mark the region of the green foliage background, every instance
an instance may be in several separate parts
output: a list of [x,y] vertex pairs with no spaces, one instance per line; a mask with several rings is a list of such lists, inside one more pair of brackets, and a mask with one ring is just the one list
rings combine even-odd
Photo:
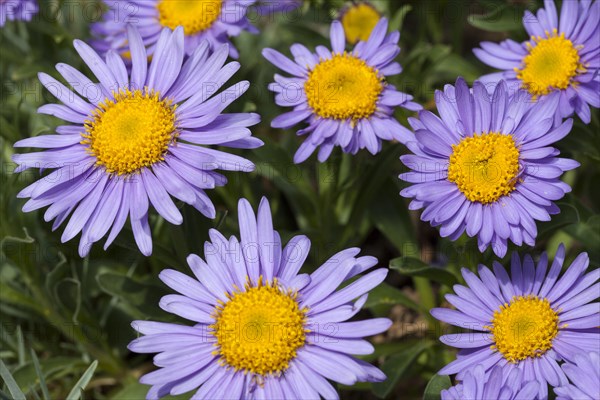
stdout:
[[[129,323],[134,319],[178,320],[158,308],[158,299],[168,292],[156,276],[167,266],[187,273],[185,258],[189,253],[201,254],[209,227],[218,227],[226,235],[237,234],[237,199],[246,196],[255,207],[263,195],[269,197],[276,226],[286,241],[295,234],[307,234],[314,245],[305,268],[311,270],[337,251],[355,245],[392,269],[386,283],[373,291],[362,315],[390,316],[395,322],[390,332],[373,339],[377,352],[365,359],[379,364],[390,378],[382,384],[360,384],[351,388],[339,387],[343,398],[421,398],[436,399],[451,380],[434,374],[454,357],[454,352],[437,341],[437,336],[452,329],[438,324],[430,316],[427,309],[444,303],[443,296],[460,280],[459,267],[475,268],[478,263],[489,264],[496,258],[489,251],[480,255],[475,240],[464,237],[452,244],[407,209],[407,201],[397,194],[405,185],[396,178],[403,169],[398,157],[407,150],[399,143],[385,143],[383,152],[374,158],[364,151],[353,157],[336,150],[328,162],[320,165],[313,159],[297,167],[291,159],[300,142],[293,131],[272,130],[268,123],[281,112],[266,88],[276,70],[260,56],[260,49],[271,46],[289,55],[289,45],[299,41],[310,47],[328,43],[328,25],[345,3],[340,0],[315,0],[305,4],[302,14],[259,19],[260,35],[245,34],[234,40],[241,53],[242,69],[236,80],[248,79],[253,87],[230,111],[256,111],[264,117],[254,134],[267,143],[263,148],[242,153],[257,164],[257,170],[249,174],[229,174],[230,184],[209,193],[219,211],[216,220],[207,220],[189,206],[179,204],[185,219],[182,226],[172,226],[156,216],[152,218],[154,253],[147,259],[138,252],[130,231],[125,230],[106,253],[99,243],[85,260],[77,256],[77,241],[61,244],[59,232],[52,233],[41,212],[25,214],[20,211],[24,202],[15,195],[36,177],[34,172],[13,174],[12,144],[21,138],[51,133],[59,120],[35,113],[40,104],[54,101],[37,81],[37,72],[58,76],[53,65],[62,61],[90,73],[73,50],[72,40],[89,38],[88,22],[99,19],[97,0],[40,0],[44,16],[31,23],[10,23],[0,30],[1,78],[0,139],[1,174],[0,213],[0,375],[4,384],[0,398],[57,399],[143,399],[148,387],[137,382],[140,375],[153,369],[150,356],[131,354],[125,346],[136,336]],[[538,1],[379,0],[374,5],[391,20],[391,29],[400,29],[404,72],[390,81],[432,110],[434,91],[462,76],[470,82],[489,70],[473,57],[471,50],[482,40],[527,39],[520,20],[524,10],[540,7]],[[568,249],[567,265],[580,251],[587,251],[596,267],[600,258],[600,136],[598,110],[594,110],[593,121],[588,127],[577,121],[571,134],[557,145],[563,155],[577,160],[583,165],[563,178],[574,188],[559,204],[562,212],[550,222],[538,224],[540,234],[535,248],[522,247],[519,251],[537,254],[547,249],[552,257],[561,241]],[[404,125],[411,114],[400,110],[396,116]]]

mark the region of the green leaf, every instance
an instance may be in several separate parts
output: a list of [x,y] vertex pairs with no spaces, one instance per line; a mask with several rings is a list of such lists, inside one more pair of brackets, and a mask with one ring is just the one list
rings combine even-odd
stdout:
[[405,4],[396,12],[390,22],[389,27],[389,31],[401,31],[405,19],[408,13],[412,10],[412,6],[408,4]]
[[381,196],[379,200],[371,204],[369,212],[374,224],[377,228],[395,247],[400,254],[404,254],[407,248],[414,249],[418,249],[418,243],[415,230],[407,207],[404,200],[398,194],[399,190],[395,184],[392,182],[380,190]]
[[72,389],[66,398],[66,400],[77,400],[81,399],[83,391],[88,384],[92,378],[98,364],[96,359],[88,368]]
[[435,374],[429,381],[424,391],[423,400],[441,400],[441,391],[447,389],[452,386],[451,380],[448,376]]
[[397,163],[402,151],[401,147],[393,145],[383,150],[379,156],[378,162],[371,165],[365,169],[358,182],[356,182],[352,190],[356,192],[356,188],[361,188],[352,206],[352,211],[345,225],[352,228],[345,231],[344,238],[340,243],[349,243],[356,233],[355,227],[360,226],[364,218],[364,214],[368,211],[369,205],[375,202],[379,198],[382,187],[389,177]]
[[[117,393],[109,397],[114,400],[132,399],[144,399],[150,388],[150,386],[136,382],[132,382],[124,387],[124,388]],[[184,394],[176,396],[168,395],[161,400],[186,400],[190,398],[190,394]]]
[[140,319],[146,319],[149,317],[160,317],[164,315],[157,306],[161,297],[167,293],[165,287],[149,283],[139,281],[125,275],[111,272],[101,273],[95,277],[101,289],[108,293],[121,299],[124,304],[125,311],[135,318]]
[[506,4],[497,4],[491,8],[490,11],[484,14],[478,15],[470,15],[468,19],[471,25],[480,29],[493,32],[518,31],[522,29],[522,23],[520,18],[515,18],[515,15],[522,15],[522,11],[520,14],[515,14],[518,12],[515,8],[511,7]]
[[33,361],[15,369],[13,375],[15,380],[21,388],[25,389],[33,386],[37,386],[38,380],[43,392],[45,379],[52,379],[72,373],[78,370],[84,366],[79,358],[58,356],[40,361],[36,357]]
[[373,384],[373,391],[379,398],[385,398],[390,395],[398,382],[407,371],[411,367],[418,356],[426,349],[431,346],[431,342],[421,342],[413,346],[409,346],[404,350],[389,358],[384,362],[381,368],[387,377],[387,380]]
[[571,225],[581,223],[581,218],[580,213],[577,209],[576,206],[568,203],[560,202],[562,203],[557,203],[561,211],[558,215],[553,216],[550,221],[540,223],[538,237],[542,237],[546,235],[551,235],[560,229]]
[[4,381],[8,389],[14,400],[26,400],[26,398],[8,369],[2,360],[0,360],[0,375]]
[[400,257],[390,261],[390,268],[396,270],[401,273],[409,276],[418,277],[424,277],[445,285],[450,287],[458,282],[455,276],[450,271],[437,267],[430,266],[415,258],[409,257]]
[[589,253],[592,255],[592,259],[598,256],[600,252],[598,249],[598,243],[600,243],[600,215],[594,215],[585,222],[580,223],[566,227],[565,230],[568,234],[572,236],[581,242]]
[[40,305],[34,301],[31,297],[21,291],[13,288],[4,282],[0,281],[0,300],[3,302],[10,303],[21,306],[29,308],[41,314],[42,313]]
[[399,304],[414,310],[421,312],[427,312],[421,306],[411,299],[402,291],[384,282],[371,291],[369,293],[368,299],[364,306],[367,308],[371,308],[383,305],[395,305]]
[[42,393],[44,400],[50,400],[50,397],[47,385],[46,384],[44,375],[41,369],[39,361],[37,356],[34,350],[32,348],[31,351],[31,355],[33,363],[37,376],[39,380],[39,384],[42,391]]

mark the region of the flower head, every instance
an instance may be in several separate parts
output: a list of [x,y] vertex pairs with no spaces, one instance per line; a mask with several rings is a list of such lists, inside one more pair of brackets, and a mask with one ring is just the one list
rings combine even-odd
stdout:
[[559,16],[553,0],[545,0],[545,8],[539,10],[536,17],[529,11],[525,12],[523,23],[531,40],[520,44],[512,40],[507,40],[499,44],[488,42],[482,42],[481,47],[474,50],[475,55],[486,64],[504,70],[479,78],[485,85],[503,80],[511,87],[522,87],[537,97],[546,96],[554,92],[560,92],[560,107],[557,114],[557,121],[576,112],[584,122],[589,123],[591,115],[589,106],[600,107],[600,40],[600,2],[572,0],[562,2],[562,8]]
[[280,236],[273,228],[270,206],[263,197],[256,217],[248,201],[240,200],[238,209],[241,238],[226,238],[214,229],[209,232],[211,240],[205,244],[205,261],[195,255],[188,256],[188,263],[194,274],[195,279],[174,270],[165,270],[159,275],[163,282],[181,294],[164,296],[160,303],[162,309],[197,323],[192,326],[146,321],[134,321],[133,327],[144,335],[130,343],[129,350],[140,353],[159,353],[153,358],[159,369],[143,376],[139,381],[152,386],[146,397],[150,399],[197,390],[194,398],[262,399],[283,398],[297,399],[318,398],[337,398],[336,392],[327,379],[350,386],[358,381],[381,381],[386,378],[381,371],[371,365],[351,356],[357,354],[371,354],[373,347],[364,337],[384,332],[391,324],[390,320],[381,318],[352,322],[345,322],[359,312],[367,298],[367,292],[381,283],[387,274],[387,269],[375,269],[337,291],[339,284],[357,276],[378,263],[374,257],[357,257],[360,249],[349,249],[338,253],[311,274],[299,273],[308,255],[311,242],[304,236],[295,237],[282,249]]
[[486,375],[485,370],[483,365],[478,365],[470,371],[465,372],[462,382],[448,389],[441,392],[441,396],[442,400],[502,399],[508,400],[525,399],[536,399],[539,391],[539,383],[534,380],[524,382],[524,375],[523,370],[516,368],[512,369],[508,374],[503,374],[503,368],[497,365],[491,369],[490,373]]
[[103,54],[110,49],[116,50],[128,58],[130,54],[127,33],[127,25],[133,25],[138,27],[149,55],[153,55],[157,48],[158,39],[161,31],[165,28],[174,29],[181,25],[185,35],[185,54],[189,55],[205,41],[209,43],[209,51],[214,51],[223,44],[229,44],[230,57],[238,58],[238,52],[229,39],[240,34],[244,30],[252,32],[257,32],[247,19],[247,10],[256,0],[119,0],[111,1],[105,0],[108,10],[102,21],[92,25],[91,32],[98,38],[91,43],[99,53]]
[[78,40],[74,42],[75,48],[100,82],[96,83],[69,65],[59,64],[55,67],[77,94],[58,81],[44,73],[39,74],[40,82],[64,104],[47,104],[38,109],[40,113],[53,115],[70,123],[57,128],[58,135],[44,135],[15,142],[15,147],[39,147],[46,151],[13,155],[13,161],[18,164],[17,172],[32,168],[55,170],[21,191],[19,197],[30,198],[22,209],[26,212],[50,206],[43,216],[48,221],[55,219],[53,230],[70,218],[61,238],[64,243],[82,232],[79,249],[81,257],[89,252],[92,244],[110,232],[105,248],[111,244],[129,218],[138,247],[146,256],[152,253],[152,245],[148,216],[150,203],[169,223],[182,224],[182,216],[170,196],[193,206],[207,217],[214,218],[216,210],[204,190],[225,185],[228,180],[216,170],[251,171],[254,165],[243,158],[206,147],[211,144],[235,148],[254,148],[262,145],[261,141],[252,137],[248,127],[259,123],[259,116],[255,114],[223,114],[223,110],[247,90],[249,82],[241,82],[220,93],[215,94],[239,68],[238,62],[225,64],[228,52],[226,44],[208,56],[209,45],[205,41],[184,64],[184,37],[182,29],[162,30],[151,65],[147,64],[147,54],[140,35],[135,28],[129,27],[128,38],[132,51],[132,68],[129,74],[122,58],[113,50],[108,51],[105,61],[86,44]]
[[522,262],[517,253],[513,253],[510,277],[502,265],[494,262],[493,271],[481,264],[478,269],[479,277],[467,269],[461,270],[467,286],[455,285],[455,294],[448,294],[445,299],[457,309],[433,308],[430,313],[440,321],[470,330],[470,333],[449,334],[439,338],[443,343],[460,349],[456,360],[444,367],[439,373],[443,375],[457,374],[457,379],[466,381],[466,371],[480,364],[488,375],[495,366],[501,366],[504,376],[516,369],[524,371],[524,379],[539,382],[539,399],[547,399],[547,384],[555,387],[567,385],[567,378],[557,363],[562,360],[573,362],[577,353],[597,350],[600,345],[600,314],[597,301],[600,293],[600,268],[586,273],[589,261],[586,253],[579,254],[560,278],[566,249],[561,245],[548,272],[548,257],[544,252],[536,265],[531,256],[526,255]]
[[342,11],[339,18],[343,26],[346,38],[349,43],[354,44],[360,41],[367,41],[369,38],[373,30],[380,20],[382,16],[373,5],[368,2],[361,2],[357,3],[349,3]]
[[482,252],[491,244],[495,253],[502,258],[506,254],[508,239],[519,246],[523,243],[534,245],[537,234],[535,220],[548,221],[551,215],[560,212],[554,202],[570,191],[570,187],[558,179],[563,172],[578,167],[578,162],[558,157],[559,151],[550,146],[568,134],[574,121],[568,120],[557,127],[552,127],[559,100],[558,92],[540,101],[533,101],[527,92],[521,91],[510,98],[505,84],[500,82],[490,98],[482,83],[475,82],[472,93],[463,79],[459,78],[454,87],[448,84],[443,92],[437,92],[435,97],[440,118],[428,111],[422,111],[417,119],[408,119],[415,131],[415,142],[407,144],[413,154],[401,156],[401,161],[412,171],[400,175],[401,179],[413,184],[401,192],[402,196],[412,198],[410,209],[425,209],[420,219],[440,227],[441,235],[455,240],[466,231],[469,236],[477,236],[479,248]]
[[404,143],[412,139],[412,133],[393,118],[394,108],[399,106],[411,110],[420,110],[421,106],[411,101],[413,96],[397,91],[395,87],[385,81],[386,76],[399,74],[402,70],[399,64],[393,61],[400,51],[398,46],[399,32],[387,35],[388,21],[382,18],[373,31],[368,41],[359,42],[352,52],[346,52],[344,28],[339,21],[333,21],[331,28],[332,52],[320,45],[314,54],[301,44],[294,44],[291,49],[294,56],[294,61],[272,49],[264,49],[263,54],[272,64],[294,76],[290,77],[275,75],[275,81],[268,88],[276,94],[275,98],[278,105],[294,107],[293,111],[279,116],[272,121],[273,128],[288,128],[304,120],[310,125],[297,133],[308,136],[295,155],[294,161],[301,164],[319,147],[318,160],[324,163],[336,145],[342,147],[343,151],[354,154],[365,147],[374,155],[381,150],[382,140],[398,140]]
[[0,27],[4,26],[7,20],[11,21],[15,20],[30,21],[35,14],[39,11],[37,0],[0,0]]
[[555,388],[554,390],[557,396],[557,400],[594,400],[600,398],[600,354],[597,351],[588,353],[580,353],[574,356],[574,362],[568,362],[562,365],[562,369],[569,379],[570,383]]

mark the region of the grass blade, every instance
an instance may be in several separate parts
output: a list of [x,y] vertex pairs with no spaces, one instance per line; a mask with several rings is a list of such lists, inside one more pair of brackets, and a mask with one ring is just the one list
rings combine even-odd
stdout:
[[4,381],[11,395],[14,400],[26,400],[25,396],[14,379],[12,375],[2,360],[0,360],[0,375]]
[[82,398],[82,394],[85,388],[91,379],[93,375],[98,364],[97,360],[91,364],[70,392],[66,399],[67,400],[78,400]]
[[40,382],[40,386],[42,393],[43,399],[46,400],[51,400],[50,397],[43,373],[40,366],[39,360],[32,348],[31,350],[31,354],[33,363]]

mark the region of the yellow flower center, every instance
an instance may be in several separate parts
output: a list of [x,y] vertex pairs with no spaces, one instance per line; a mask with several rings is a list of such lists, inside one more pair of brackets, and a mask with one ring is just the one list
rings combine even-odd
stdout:
[[163,157],[169,146],[176,139],[176,127],[175,108],[169,100],[161,100],[159,92],[150,92],[137,90],[133,92],[126,90],[115,94],[115,100],[106,99],[94,110],[92,119],[86,122],[81,144],[87,145],[89,153],[96,157],[96,164],[104,166],[109,173],[128,174],[163,160]]
[[450,158],[448,173],[448,180],[455,183],[459,189],[470,201],[484,204],[493,203],[503,196],[509,194],[514,190],[519,170],[519,152],[512,136],[491,132],[464,138],[458,145],[452,145],[453,152]]
[[575,46],[570,40],[565,38],[563,33],[557,35],[556,28],[552,34],[547,33],[547,38],[537,37],[531,37],[536,45],[527,44],[530,53],[523,60],[523,65],[521,69],[516,68],[517,78],[521,80],[523,85],[533,96],[545,95],[549,93],[554,89],[565,90],[570,85],[574,84],[573,78],[586,71],[580,60],[579,51],[583,46]]
[[185,35],[192,35],[205,30],[211,27],[221,14],[222,0],[161,0],[157,6],[159,14],[159,21],[162,26],[174,29],[179,26],[183,26]]
[[376,111],[378,98],[384,87],[383,80],[376,69],[367,65],[365,61],[350,54],[345,53],[334,55],[331,59],[322,61],[311,71],[305,85],[305,90],[309,105],[317,115],[323,118],[344,119],[351,119],[356,120],[369,117]]
[[491,327],[487,327],[493,335],[494,344],[491,349],[499,351],[507,361],[514,363],[528,358],[539,357],[552,348],[552,340],[556,337],[559,327],[559,320],[558,313],[552,309],[548,300],[539,298],[533,295],[514,297],[509,304],[502,305],[499,310],[495,311]]
[[360,41],[364,41],[368,40],[372,31],[380,20],[380,15],[374,7],[367,3],[359,3],[349,7],[342,17],[341,20],[345,33],[346,38],[349,43],[354,44]]
[[227,296],[230,300],[216,308],[216,319],[212,333],[217,339],[219,350],[214,353],[221,356],[222,365],[260,375],[274,374],[278,375],[287,369],[291,360],[295,358],[297,349],[305,344],[305,325],[307,308],[300,309],[297,300],[297,293],[280,290],[277,281],[264,283],[260,280],[258,286],[252,287],[246,285],[245,291],[239,291]]

